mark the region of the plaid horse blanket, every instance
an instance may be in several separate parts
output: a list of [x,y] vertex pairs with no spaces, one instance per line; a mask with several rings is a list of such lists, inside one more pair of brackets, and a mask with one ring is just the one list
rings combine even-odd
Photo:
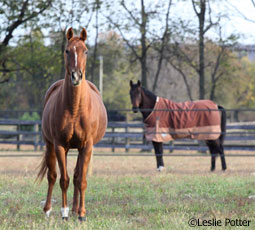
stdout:
[[219,108],[213,101],[207,100],[189,101],[180,103],[176,103],[170,100],[158,97],[153,110],[144,122],[145,124],[145,136],[147,140],[158,142],[165,142],[179,138],[186,138],[202,140],[215,140],[219,138],[221,131],[221,118],[220,111],[215,111]]

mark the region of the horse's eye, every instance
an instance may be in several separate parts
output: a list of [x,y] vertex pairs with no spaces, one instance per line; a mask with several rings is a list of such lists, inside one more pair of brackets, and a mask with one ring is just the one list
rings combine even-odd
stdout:
[[66,49],[65,51],[67,55],[69,54],[69,50]]
[[86,56],[88,54],[88,50],[85,50],[84,53]]

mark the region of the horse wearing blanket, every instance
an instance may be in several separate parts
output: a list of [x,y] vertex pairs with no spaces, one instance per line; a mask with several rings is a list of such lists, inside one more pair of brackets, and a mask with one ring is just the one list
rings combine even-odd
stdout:
[[157,168],[160,172],[164,168],[163,157],[163,147],[162,142],[166,142],[172,140],[182,138],[187,138],[201,140],[205,140],[211,154],[211,171],[215,170],[215,159],[217,154],[221,155],[222,170],[226,170],[226,165],[223,146],[226,128],[226,113],[223,107],[217,105],[212,101],[208,100],[190,101],[180,103],[176,103],[170,100],[164,98],[158,97],[146,89],[142,87],[139,80],[137,84],[135,84],[130,80],[130,94],[134,112],[141,111],[145,125],[145,136],[147,140],[152,141],[155,151],[157,163]]

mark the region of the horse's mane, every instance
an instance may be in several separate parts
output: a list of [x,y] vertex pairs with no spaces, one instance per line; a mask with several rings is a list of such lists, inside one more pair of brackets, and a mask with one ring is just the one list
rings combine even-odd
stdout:
[[142,89],[146,96],[147,96],[151,99],[156,100],[157,96],[153,93],[147,89],[143,87],[142,88]]

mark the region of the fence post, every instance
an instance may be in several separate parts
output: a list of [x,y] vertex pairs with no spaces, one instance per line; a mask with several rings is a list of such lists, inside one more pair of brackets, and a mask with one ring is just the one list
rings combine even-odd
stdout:
[[[126,153],[129,152],[129,148],[128,147],[130,143],[130,141],[129,137],[126,137],[125,140],[125,147],[126,145],[125,151]],[[129,127],[127,126],[125,128],[125,133],[129,133]],[[126,120],[127,125],[128,124],[129,120],[128,114],[127,113]]]
[[39,124],[37,123],[35,124],[34,125],[34,132],[36,132],[36,134],[34,136],[34,150],[37,151],[37,147],[39,142],[38,131],[39,133]]
[[[168,145],[173,147],[174,145],[174,141],[170,141],[169,143],[170,144]],[[171,153],[175,150],[172,149],[170,149],[169,152]]]
[[[115,152],[115,146],[114,148],[115,142],[115,137],[112,137],[112,144],[111,142],[112,146],[112,152]],[[112,128],[112,133],[116,132],[115,131],[115,129],[113,126]]]
[[42,134],[40,132],[39,136],[40,150],[41,151],[43,151],[43,146],[42,142],[43,142],[42,138]]
[[38,125],[38,129],[40,133],[39,132],[39,137],[40,151],[43,151],[44,150],[43,143],[42,133],[41,129],[42,129],[41,125]]
[[[20,150],[20,146],[21,136],[18,132],[17,137],[17,150]],[[20,126],[18,123],[17,126],[16,130],[19,132],[20,132],[21,128],[20,130]]]
[[[142,143],[143,145],[147,145],[148,147],[149,143],[146,138],[145,135],[146,131],[144,126],[143,131],[143,138]],[[151,149],[147,148],[149,149],[141,149],[141,152],[151,152]]]
[[[202,147],[206,146],[204,141],[200,140],[197,140],[198,146],[198,147]],[[208,152],[205,150],[198,150],[198,153],[206,154]]]

